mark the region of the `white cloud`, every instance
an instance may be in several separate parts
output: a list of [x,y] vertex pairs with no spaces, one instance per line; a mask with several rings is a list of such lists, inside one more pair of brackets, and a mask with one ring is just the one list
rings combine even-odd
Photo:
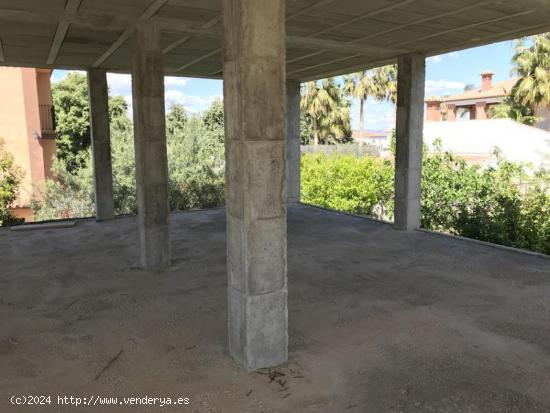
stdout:
[[426,94],[432,94],[438,92],[442,92],[450,90],[454,90],[463,89],[467,85],[463,82],[454,81],[440,80],[426,80]]
[[187,85],[189,80],[188,78],[178,77],[165,77],[165,87],[174,87],[178,86],[181,87]]
[[442,56],[438,55],[430,57],[427,60],[436,64],[440,63],[443,59]]
[[121,95],[131,95],[131,76],[128,74],[108,73],[107,76],[108,85],[110,89],[110,94]]
[[459,52],[452,52],[447,55],[451,58],[455,58],[453,59],[459,58],[460,54]]
[[[176,77],[165,77],[165,100],[167,111],[173,103],[178,103],[183,104],[186,110],[192,113],[198,113],[206,110],[215,99],[223,99],[221,95],[203,96],[186,94],[183,90],[185,86],[189,85],[190,78]],[[107,79],[110,93],[113,95],[119,95],[123,96],[128,104],[130,113],[132,109],[132,88],[131,75],[127,74],[113,73],[107,73]],[[70,72],[76,72],[86,74],[86,71],[74,71],[56,70],[52,78],[52,82],[58,82],[65,78]]]
[[166,104],[168,108],[175,103],[183,104],[184,108],[188,111],[192,113],[196,113],[201,112],[205,110],[211,105],[214,100],[223,98],[219,95],[206,96],[190,95],[186,94],[181,91],[172,89],[165,92],[165,96]]

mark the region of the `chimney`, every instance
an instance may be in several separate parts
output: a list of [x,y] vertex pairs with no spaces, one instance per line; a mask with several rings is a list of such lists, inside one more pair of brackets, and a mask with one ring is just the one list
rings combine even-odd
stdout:
[[426,99],[426,115],[427,113],[426,120],[429,121],[442,121],[441,112],[441,107],[442,99],[438,97],[430,97]]
[[490,90],[492,87],[492,80],[494,73],[492,72],[486,71],[488,72],[483,72],[481,75],[482,80],[481,81],[481,91],[484,92]]

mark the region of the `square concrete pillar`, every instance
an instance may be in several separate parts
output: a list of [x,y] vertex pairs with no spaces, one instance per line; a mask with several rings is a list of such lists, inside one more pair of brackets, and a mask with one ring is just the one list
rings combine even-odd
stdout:
[[88,83],[89,95],[91,139],[94,181],[95,201],[96,219],[99,221],[106,221],[114,218],[113,183],[112,172],[109,113],[108,100],[108,92],[106,71],[101,69],[90,69],[88,72]]
[[229,323],[229,349],[235,360],[250,370],[279,364],[287,360],[287,264],[285,162],[285,126],[286,104],[285,69],[285,0],[227,0],[221,2],[224,32],[224,93],[226,140],[226,195]]
[[396,130],[395,190],[395,219],[394,228],[402,230],[412,230],[420,227],[420,208],[423,140],[425,77],[425,57],[421,55],[409,55],[399,58],[398,64],[397,107]]
[[286,168],[287,200],[288,203],[296,203],[300,201],[301,177],[300,173],[301,161],[300,126],[300,102],[301,98],[300,81],[296,80],[287,80],[287,100],[286,133]]
[[164,77],[159,27],[151,21],[137,24],[132,40],[132,84],[137,191],[139,231],[142,264],[144,268],[159,270],[168,267],[170,263],[169,216],[167,150],[165,124]]

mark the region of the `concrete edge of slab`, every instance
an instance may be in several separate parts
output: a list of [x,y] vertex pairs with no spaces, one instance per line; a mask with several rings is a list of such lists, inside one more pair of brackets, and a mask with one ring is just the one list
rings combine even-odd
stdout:
[[60,222],[54,222],[42,223],[14,226],[9,228],[12,231],[27,231],[38,230],[55,229],[68,228],[76,226],[77,221],[64,221]]
[[393,222],[365,215],[356,214],[325,207],[315,205],[302,202],[297,202],[296,204],[317,209],[322,211],[331,212],[343,215],[364,219],[378,223],[393,226]]
[[[422,228],[419,228],[414,231],[416,231],[465,242],[472,243],[498,249],[516,253],[523,254],[550,260],[550,255],[513,247],[478,240],[457,235],[440,232]],[[301,202],[297,204],[329,212],[350,216],[363,219],[374,222],[393,226],[393,222],[387,221],[364,215],[345,212]]]
[[420,228],[415,230],[417,231],[433,235],[457,240],[489,247],[510,252],[538,257],[544,259],[550,260],[550,255],[518,248],[497,244],[485,241],[478,240],[457,235],[444,233],[422,228]]

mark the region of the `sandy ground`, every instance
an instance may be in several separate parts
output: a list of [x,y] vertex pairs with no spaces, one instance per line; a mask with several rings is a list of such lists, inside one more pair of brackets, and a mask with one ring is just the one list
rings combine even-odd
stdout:
[[[0,230],[0,412],[9,412],[287,412],[480,412],[550,412],[550,260],[419,232],[401,233],[381,223],[296,205],[289,210],[289,292],[290,362],[273,371],[247,372],[235,366],[226,349],[226,292],[224,210],[183,213],[172,215],[173,267],[165,273],[148,273],[137,268],[137,234],[135,217],[121,218],[107,224],[81,220],[75,228],[24,232]],[[85,407],[57,406],[57,394],[91,399],[96,396],[190,398],[190,405],[179,406]],[[10,395],[52,395],[52,406],[15,406],[10,404]]]

